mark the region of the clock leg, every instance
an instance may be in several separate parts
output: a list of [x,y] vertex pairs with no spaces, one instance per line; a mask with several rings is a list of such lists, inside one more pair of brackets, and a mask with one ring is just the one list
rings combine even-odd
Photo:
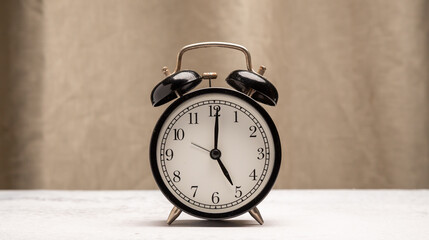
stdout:
[[264,221],[258,209],[256,208],[258,207],[255,207],[249,211],[250,215],[261,225],[263,225]]
[[174,206],[169,215],[167,219],[167,224],[170,225],[181,213],[183,211],[178,208]]

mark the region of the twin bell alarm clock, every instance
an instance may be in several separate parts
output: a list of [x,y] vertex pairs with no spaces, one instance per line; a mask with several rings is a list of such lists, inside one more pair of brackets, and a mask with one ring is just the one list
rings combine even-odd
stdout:
[[[167,220],[170,225],[183,211],[197,217],[207,219],[223,219],[235,217],[247,212],[262,226],[263,220],[257,206],[271,190],[278,174],[281,162],[281,145],[276,126],[269,115],[260,104],[275,106],[278,99],[278,93],[274,85],[262,76],[265,70],[262,65],[257,72],[252,69],[251,56],[247,49],[237,44],[218,42],[203,42],[186,46],[178,53],[175,71],[170,74],[167,68],[162,68],[166,78],[156,85],[151,94],[152,105],[156,107],[172,102],[159,119],[153,131],[150,146],[150,162],[153,175],[157,184],[164,195],[174,206]],[[200,74],[192,70],[181,70],[182,57],[185,52],[195,49],[217,47],[239,50],[244,53],[248,70],[235,70],[225,79],[232,89],[212,87],[212,80],[218,76],[213,72]],[[193,92],[192,90],[205,79],[209,81],[208,87]]]

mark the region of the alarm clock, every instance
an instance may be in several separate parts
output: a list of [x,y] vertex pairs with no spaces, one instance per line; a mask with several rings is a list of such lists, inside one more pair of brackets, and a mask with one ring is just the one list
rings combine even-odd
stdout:
[[[263,77],[265,67],[261,66],[257,73],[252,69],[251,56],[247,49],[237,44],[218,42],[203,42],[186,46],[178,53],[175,71],[171,75],[165,66],[162,70],[167,77],[152,89],[151,100],[154,107],[159,106],[175,100],[160,117],[153,131],[150,146],[150,162],[153,175],[158,186],[164,195],[174,206],[166,221],[170,225],[183,211],[191,215],[206,219],[223,219],[235,217],[247,212],[260,224],[264,222],[257,206],[271,190],[279,171],[281,162],[281,148],[280,139],[275,124],[260,103],[275,106],[278,99],[278,93],[274,85]],[[218,78],[215,72],[199,74],[191,70],[181,70],[182,55],[187,51],[206,47],[220,47],[238,50],[244,53],[248,70],[235,70],[225,80],[233,89],[212,87],[212,80]],[[205,79],[209,81],[209,87],[191,91]]]

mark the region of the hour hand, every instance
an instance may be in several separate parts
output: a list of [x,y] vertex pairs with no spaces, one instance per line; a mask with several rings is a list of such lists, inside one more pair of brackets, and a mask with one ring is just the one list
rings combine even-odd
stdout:
[[227,179],[232,186],[233,184],[232,180],[228,172],[222,162],[220,158],[218,158],[216,159],[222,171]]

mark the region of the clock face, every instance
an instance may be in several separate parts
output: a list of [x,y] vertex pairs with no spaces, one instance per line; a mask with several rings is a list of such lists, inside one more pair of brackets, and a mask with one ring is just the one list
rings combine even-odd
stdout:
[[171,202],[183,210],[193,215],[208,218],[223,218],[236,216],[249,210],[258,204],[266,195],[273,185],[280,166],[280,143],[277,131],[271,119],[264,109],[255,102],[243,94],[226,89],[214,88],[208,88],[188,94],[173,103],[166,111],[158,122],[153,134],[151,144],[151,164],[153,173],[158,184],[162,191]]

